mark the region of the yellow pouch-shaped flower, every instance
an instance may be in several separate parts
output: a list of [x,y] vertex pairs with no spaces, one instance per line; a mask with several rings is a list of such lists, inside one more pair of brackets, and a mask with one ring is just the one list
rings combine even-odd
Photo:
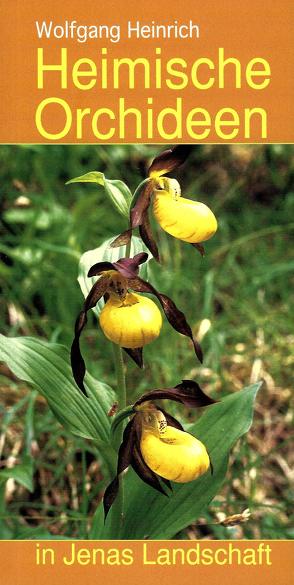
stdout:
[[117,415],[112,428],[113,434],[121,422],[130,415],[135,414],[126,426],[123,435],[123,439],[119,449],[116,475],[107,488],[104,495],[104,509],[106,517],[118,493],[121,474],[130,466],[145,483],[162,494],[168,495],[166,489],[173,490],[170,481],[185,483],[195,480],[209,470],[213,473],[213,466],[205,446],[202,442],[184,430],[180,422],[162,408],[157,407],[152,400],[171,400],[182,404],[190,408],[208,406],[216,402],[204,393],[196,382],[189,380],[184,380],[174,387],[163,389],[154,389],[138,398],[134,405]]
[[150,299],[140,295],[132,293],[128,293],[123,301],[116,296],[111,296],[100,313],[99,319],[101,328],[108,339],[121,346],[127,348],[135,348],[142,347],[151,342],[159,336],[162,325],[162,317],[160,311],[154,302]]
[[190,200],[180,196],[176,197],[173,193],[163,190],[158,190],[154,192],[153,205],[153,211],[156,219],[162,228],[174,237],[189,243],[198,243],[203,242],[211,238],[217,230],[217,221],[213,213],[208,206],[200,202]]
[[204,445],[200,441],[190,434],[168,425],[163,433],[159,435],[148,430],[143,430],[140,446],[143,459],[150,469],[163,478],[180,483],[185,483],[194,480],[206,472],[210,466],[210,462],[208,454]]
[[74,378],[79,388],[83,394],[87,395],[84,383],[86,368],[81,352],[80,343],[80,336],[87,322],[87,314],[103,296],[107,300],[100,314],[100,325],[107,338],[116,344],[121,346],[139,367],[143,367],[143,360],[142,351],[143,347],[158,337],[162,324],[161,312],[153,301],[138,293],[144,293],[151,294],[157,298],[168,321],[176,331],[191,339],[195,353],[200,361],[202,361],[202,353],[201,348],[194,336],[191,328],[186,320],[185,316],[168,296],[156,290],[154,286],[139,276],[139,266],[147,261],[148,255],[144,252],[136,254],[133,258],[121,258],[115,262],[105,261],[98,262],[91,267],[88,273],[88,277],[99,276],[87,295],[83,307],[76,320],[75,327],[75,333],[71,348],[71,365]]

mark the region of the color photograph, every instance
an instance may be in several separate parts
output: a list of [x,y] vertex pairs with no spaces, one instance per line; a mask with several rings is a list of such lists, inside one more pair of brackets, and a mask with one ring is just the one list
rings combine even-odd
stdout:
[[0,310],[0,536],[1,540],[62,539],[93,540],[220,540],[293,539],[293,473],[291,375],[293,368],[293,310],[289,304],[293,284],[294,172],[292,144],[248,144],[158,145],[154,144],[72,145],[0,145],[0,287],[2,300]]

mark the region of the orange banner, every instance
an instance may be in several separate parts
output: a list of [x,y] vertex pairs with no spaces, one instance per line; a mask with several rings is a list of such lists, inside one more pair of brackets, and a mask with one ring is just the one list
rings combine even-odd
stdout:
[[0,114],[0,139],[2,143],[50,142],[78,143],[157,142],[293,142],[293,69],[292,30],[294,3],[289,0],[244,2],[240,0],[211,0],[199,3],[189,0],[182,4],[168,0],[94,2],[89,0],[67,2],[31,0],[2,0],[1,49],[0,77],[2,106]]
[[71,585],[75,583],[91,584],[97,580],[104,583],[119,583],[123,585],[148,585],[152,582],[158,582],[162,585],[191,585],[197,582],[212,585],[229,582],[239,585],[248,585],[248,581],[257,585],[275,585],[279,583],[289,585],[293,583],[292,543],[287,541],[138,541],[4,541],[0,543],[1,575],[1,584],[6,585],[33,585],[38,582],[44,585]]

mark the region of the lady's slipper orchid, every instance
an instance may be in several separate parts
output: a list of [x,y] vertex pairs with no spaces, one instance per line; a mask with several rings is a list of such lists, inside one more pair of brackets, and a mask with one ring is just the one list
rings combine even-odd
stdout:
[[159,292],[149,283],[139,277],[139,266],[146,261],[149,256],[145,253],[140,253],[131,258],[123,258],[115,262],[100,262],[91,267],[88,273],[89,278],[96,275],[101,276],[93,286],[85,300],[83,309],[76,320],[75,335],[71,349],[71,361],[74,378],[81,391],[86,395],[86,391],[83,382],[86,370],[80,349],[80,335],[87,322],[87,312],[94,307],[100,299],[104,296],[106,303],[99,316],[100,325],[107,338],[119,345],[126,351],[139,367],[143,366],[142,347],[158,337],[162,323],[161,314],[156,304],[150,299],[137,293],[150,293],[158,299],[168,320],[174,329],[192,340],[195,352],[199,360],[202,361],[202,352],[200,346],[193,336],[191,328],[184,315],[170,298]]
[[124,432],[122,443],[119,450],[117,469],[117,475],[105,491],[104,500],[105,518],[118,493],[120,474],[131,465],[142,480],[156,490],[167,495],[160,481],[171,489],[170,481],[184,483],[194,480],[203,474],[210,468],[212,473],[212,467],[209,455],[204,444],[183,429],[182,425],[162,408],[154,405],[153,401],[159,399],[167,399],[179,402],[189,407],[200,407],[212,405],[215,401],[206,395],[196,383],[190,380],[183,380],[182,383],[173,388],[153,390],[140,397],[132,407],[133,417],[127,425]]
[[167,172],[174,170],[184,162],[190,151],[191,147],[182,145],[163,152],[154,159],[148,171],[149,177],[138,189],[134,197],[134,202],[130,214],[130,229],[121,234],[112,244],[113,248],[125,244],[130,240],[134,228],[139,227],[140,235],[142,239],[155,258],[159,260],[158,249],[151,230],[148,214],[148,210],[152,202],[154,216],[162,229],[176,238],[191,244],[199,250],[203,256],[204,250],[202,244],[213,236],[217,229],[217,221],[213,213],[208,206],[203,203],[182,197],[179,183],[175,180],[162,176]]

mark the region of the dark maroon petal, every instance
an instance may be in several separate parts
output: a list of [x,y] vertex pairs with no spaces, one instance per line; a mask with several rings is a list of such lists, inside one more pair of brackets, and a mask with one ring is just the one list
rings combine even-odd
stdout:
[[137,254],[132,258],[122,258],[112,264],[115,270],[116,270],[126,278],[133,278],[137,276],[139,270],[139,266],[147,261],[149,255],[145,252],[141,252]]
[[145,184],[139,194],[135,203],[135,204],[131,210],[130,215],[130,223],[132,230],[140,225],[141,225],[143,220],[145,211],[147,210],[150,204],[150,201],[154,186],[153,182],[149,181],[145,183]]
[[143,349],[142,347],[140,348],[123,348],[124,350],[138,366],[139,368],[143,368],[144,367],[143,356]]
[[162,175],[166,173],[170,172],[177,168],[184,163],[191,151],[192,147],[191,145],[179,145],[171,149],[166,150],[156,156],[149,168],[148,172],[149,176],[153,174]]
[[201,348],[198,342],[194,339],[192,331],[190,326],[187,322],[184,313],[180,311],[172,300],[164,294],[160,293],[149,283],[138,277],[137,278],[129,282],[130,287],[137,292],[141,292],[150,293],[156,296],[161,304],[162,307],[169,322],[176,331],[188,337],[192,340],[195,352],[201,364],[203,360],[203,356]]
[[87,321],[86,314],[83,312],[81,312],[77,320],[76,325],[80,324],[74,339],[71,346],[71,366],[74,379],[77,385],[84,395],[87,396],[83,381],[85,376],[86,368],[84,360],[81,354],[80,348],[79,341],[80,334]]
[[123,439],[119,449],[118,457],[117,472],[117,476],[121,473],[131,464],[132,456],[133,449],[134,439],[136,432],[135,417],[127,424],[123,434]]
[[201,407],[208,406],[217,402],[204,393],[198,384],[191,380],[183,380],[182,382],[173,388],[159,389],[153,390],[141,396],[134,404],[134,408],[144,402],[152,400],[165,399],[172,400],[183,404],[188,407]]
[[84,311],[86,312],[92,308],[94,308],[99,300],[103,297],[106,292],[109,285],[110,279],[111,278],[107,275],[101,277],[95,282],[87,296],[84,303]]
[[88,275],[90,277],[97,275],[104,271],[114,270],[119,272],[123,276],[126,278],[134,278],[138,273],[139,265],[145,262],[148,258],[148,254],[146,252],[142,252],[137,254],[132,258],[122,258],[115,262],[101,262],[97,263],[90,268]]
[[104,515],[104,523],[105,521],[109,511],[117,496],[119,488],[119,480],[117,476],[116,476],[113,481],[109,484],[105,491],[103,499]]
[[[191,337],[193,344],[195,353],[201,363],[203,363],[203,354],[202,349],[198,341],[192,335],[192,339]],[[192,334],[192,331],[191,332]]]
[[113,265],[113,263],[106,261],[104,262],[99,262],[93,265],[89,270],[87,276],[90,277],[98,275],[105,271],[114,270]]
[[132,462],[131,464],[134,470],[141,479],[148,485],[154,489],[167,496],[167,495],[160,483],[157,475],[148,467],[143,458],[139,447],[136,445],[134,446]]
[[162,482],[172,491],[173,491],[172,486],[169,480],[165,478],[164,478],[161,476],[159,476]]
[[118,456],[117,470],[117,474],[113,481],[109,485],[106,489],[103,500],[104,510],[104,519],[106,520],[107,515],[112,505],[115,500],[118,493],[119,487],[119,475],[131,464],[133,453],[133,449],[135,430],[135,424],[134,426],[135,416],[127,425],[124,431],[123,436],[123,440],[120,446]]
[[132,236],[132,229],[129,229],[123,232],[118,236],[113,241],[110,245],[111,248],[114,248],[129,244],[131,240]]
[[180,333],[188,337],[192,340],[195,352],[200,362],[202,363],[203,359],[202,351],[198,342],[194,339],[192,331],[190,326],[186,320],[184,313],[178,309],[174,302],[167,296],[161,293],[157,293],[156,295],[159,300],[162,306],[166,316],[168,320],[174,329]]
[[158,262],[160,262],[160,258],[157,245],[153,236],[150,223],[148,214],[148,210],[146,210],[143,216],[143,220],[141,225],[139,226],[139,230],[141,238],[154,257]]
[[175,387],[176,391],[180,393],[181,395],[185,397],[186,403],[188,405],[190,404],[196,407],[201,407],[208,406],[214,404],[218,402],[206,394],[201,388],[198,383],[192,380],[182,380],[182,382]]
[[203,245],[199,243],[192,243],[191,245],[197,249],[202,257],[204,257],[205,253],[205,250]]
[[81,354],[80,347],[80,335],[87,322],[87,312],[96,305],[98,301],[105,293],[109,284],[109,278],[106,276],[100,278],[93,286],[84,302],[84,307],[77,319],[75,325],[75,334],[71,349],[71,365],[74,378],[80,390],[87,396],[87,393],[83,383],[86,370],[85,363]]

